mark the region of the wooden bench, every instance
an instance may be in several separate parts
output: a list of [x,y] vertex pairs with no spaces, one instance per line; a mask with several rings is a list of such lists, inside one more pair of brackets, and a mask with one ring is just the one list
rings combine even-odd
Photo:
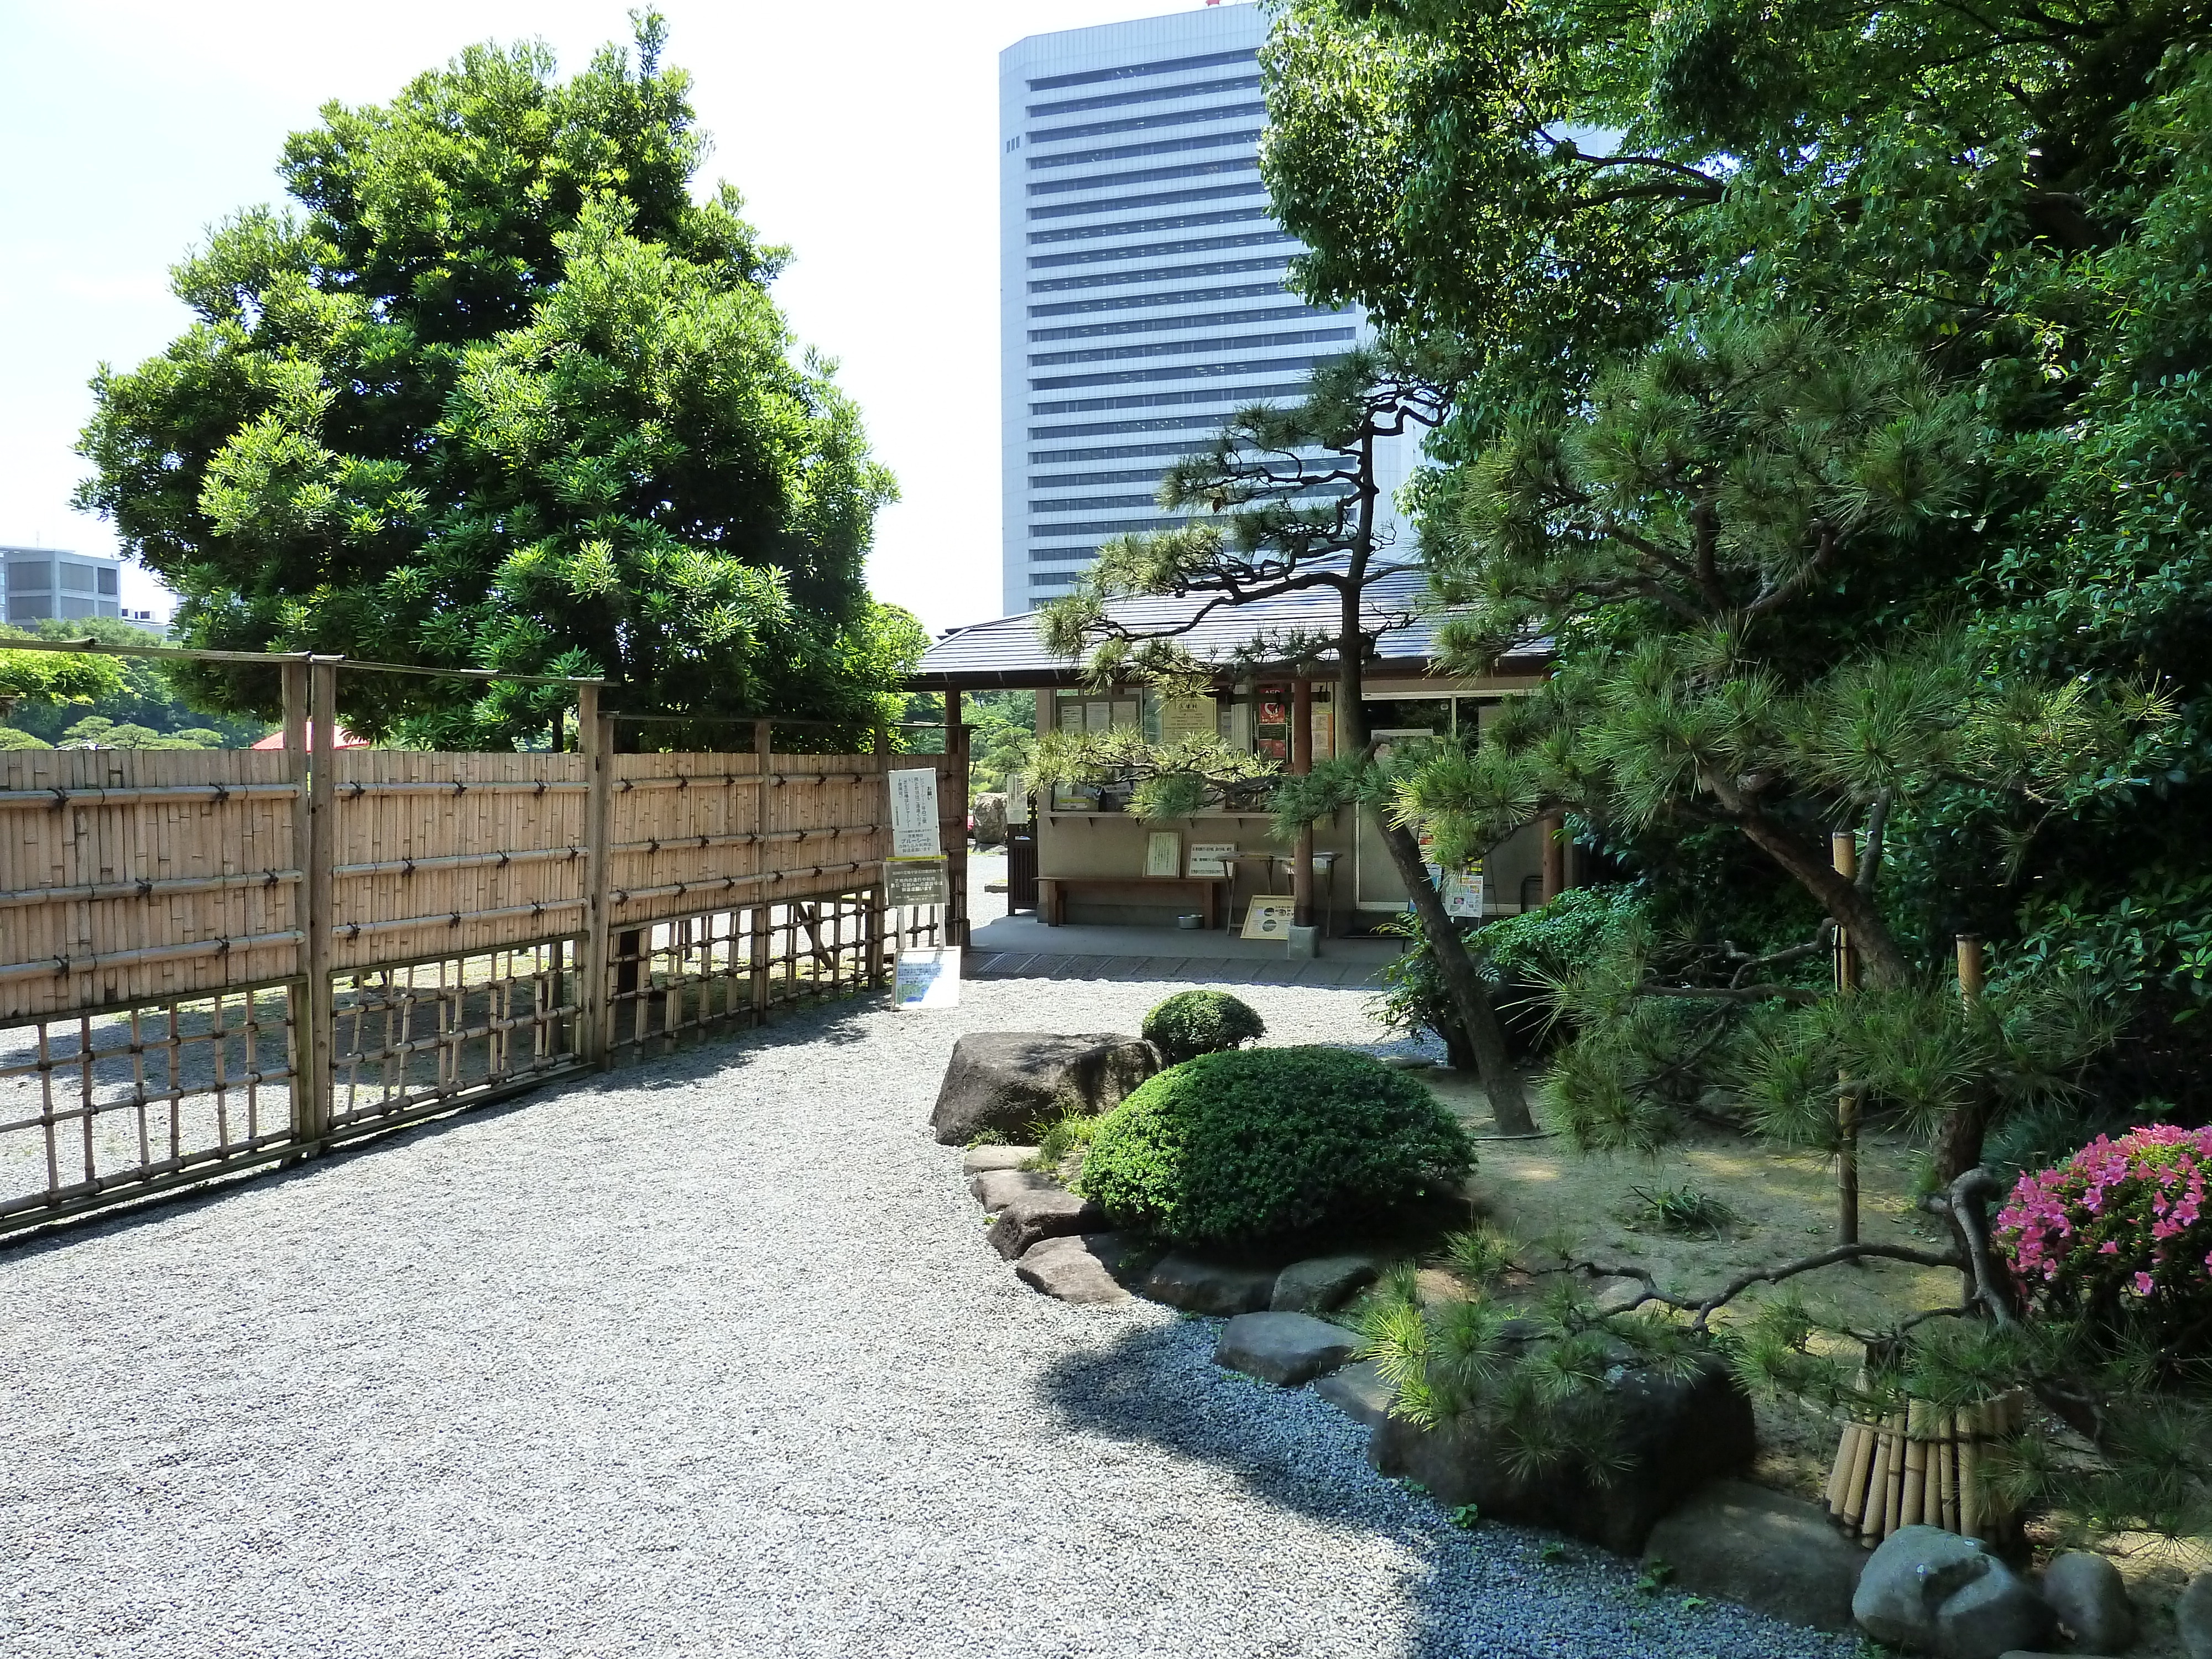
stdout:
[[1204,927],[1209,929],[1220,926],[1224,879],[1216,878],[1103,876],[1041,876],[1037,877],[1038,915],[1048,926],[1064,925],[1066,900],[1072,892],[1139,903],[1166,902],[1194,906],[1204,918]]

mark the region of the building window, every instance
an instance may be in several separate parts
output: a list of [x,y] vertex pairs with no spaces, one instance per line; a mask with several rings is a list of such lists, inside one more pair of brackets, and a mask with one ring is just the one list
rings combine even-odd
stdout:
[[118,592],[118,572],[115,568],[102,567],[97,571],[98,592],[104,596],[114,597]]

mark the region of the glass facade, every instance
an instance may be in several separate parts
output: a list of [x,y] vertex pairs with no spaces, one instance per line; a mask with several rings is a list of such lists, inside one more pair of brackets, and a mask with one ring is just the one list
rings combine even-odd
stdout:
[[1188,521],[1158,507],[1158,476],[1177,457],[1203,447],[1238,406],[1301,397],[1307,372],[1355,345],[1365,326],[1360,313],[1305,305],[1282,283],[1296,241],[1271,221],[1256,161],[1263,114],[1256,58],[1268,27],[1256,5],[1224,5],[1024,40],[1001,54],[1002,357],[1005,611],[1014,615],[1066,590],[1103,540]]

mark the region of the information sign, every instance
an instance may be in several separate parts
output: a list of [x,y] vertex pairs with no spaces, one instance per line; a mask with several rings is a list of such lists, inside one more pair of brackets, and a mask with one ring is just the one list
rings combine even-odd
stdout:
[[1230,875],[1231,864],[1238,854],[1236,843],[1194,843],[1189,847],[1188,872],[1192,878],[1222,878]]
[[893,858],[884,862],[885,903],[891,906],[939,906],[950,904],[950,889],[946,860],[942,855],[925,858]]
[[902,1012],[958,1006],[961,950],[957,946],[902,950],[896,956],[894,975],[894,1007]]
[[937,774],[934,767],[924,769],[896,769],[887,772],[891,819],[892,854],[895,857],[923,857],[939,854],[943,850],[939,836]]
[[1456,918],[1480,920],[1484,916],[1484,878],[1482,863],[1479,860],[1471,862],[1464,871],[1446,874],[1442,884],[1442,895],[1448,915]]
[[1251,900],[1247,910],[1241,936],[1246,939],[1286,940],[1295,915],[1295,900],[1292,896],[1260,896]]

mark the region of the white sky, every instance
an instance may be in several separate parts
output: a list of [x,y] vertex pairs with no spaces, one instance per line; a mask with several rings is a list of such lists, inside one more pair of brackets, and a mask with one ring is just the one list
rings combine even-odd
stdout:
[[[931,7],[888,0],[792,4],[755,0],[662,0],[672,31],[665,60],[691,70],[700,123],[715,142],[699,182],[733,181],[767,240],[791,244],[798,257],[775,290],[799,337],[832,356],[904,498],[881,516],[870,575],[878,596],[912,608],[933,632],[997,615],[1000,588],[997,362],[996,53],[1024,35],[1185,9],[1160,0],[980,0]],[[312,125],[323,101],[376,102],[473,40],[541,37],[573,74],[602,40],[629,38],[626,0],[386,0],[368,9],[282,0],[82,0],[55,7],[0,1],[0,543],[113,551],[110,527],[68,505],[83,467],[70,447],[91,407],[86,382],[101,360],[127,367],[160,350],[189,320],[167,289],[167,268],[215,222],[241,206],[279,198],[273,167],[287,133]],[[125,601],[147,605],[151,583],[126,569]]]

